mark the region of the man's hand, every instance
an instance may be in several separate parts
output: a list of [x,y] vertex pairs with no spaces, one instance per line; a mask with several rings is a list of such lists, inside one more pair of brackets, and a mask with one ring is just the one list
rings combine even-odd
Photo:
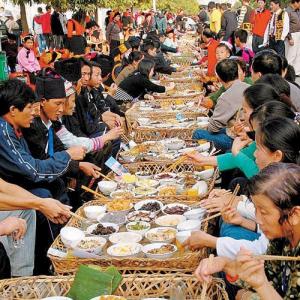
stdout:
[[94,164],[87,162],[80,162],[79,165],[80,170],[86,175],[89,176],[91,176],[97,179],[99,176],[98,172],[102,171],[101,170],[101,168],[100,168]]
[[22,238],[25,234],[27,229],[27,226],[26,221],[20,218],[14,217],[7,217],[7,218],[0,222],[0,234],[1,236],[5,235],[6,236],[10,235],[15,232],[14,239],[18,240]]
[[82,146],[73,146],[75,147],[71,147],[67,150],[66,151],[70,156],[72,160],[83,160],[84,156],[85,158],[86,152],[86,148]]
[[187,246],[192,250],[202,249],[202,248],[206,247],[215,248],[216,246],[216,242],[217,238],[213,236],[202,231],[194,231],[196,232],[192,232],[190,237],[183,243],[183,246]]
[[123,135],[123,129],[120,127],[116,127],[112,129],[106,134],[104,135],[103,136],[104,143],[109,141],[114,140],[119,138],[122,133]]
[[70,213],[71,207],[63,204],[57,200],[49,198],[44,198],[46,199],[41,199],[41,204],[39,208],[39,211],[44,214],[46,218],[47,218],[52,222],[57,224],[63,224],[67,222],[70,217]]

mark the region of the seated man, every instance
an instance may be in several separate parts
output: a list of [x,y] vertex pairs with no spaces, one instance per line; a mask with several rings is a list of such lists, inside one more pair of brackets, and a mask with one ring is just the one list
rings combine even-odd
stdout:
[[233,120],[237,112],[241,109],[244,91],[249,85],[238,79],[238,65],[236,61],[231,59],[225,59],[217,64],[216,71],[218,78],[226,90],[219,98],[214,110],[213,114],[210,118],[208,128],[207,130],[197,129],[193,135],[193,139],[203,139],[214,142],[216,148],[226,151],[231,149],[233,139],[226,134],[226,128],[230,126],[230,121]]

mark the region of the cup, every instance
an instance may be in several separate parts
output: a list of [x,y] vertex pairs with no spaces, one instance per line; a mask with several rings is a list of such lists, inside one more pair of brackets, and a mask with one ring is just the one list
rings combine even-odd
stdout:
[[176,245],[178,249],[179,252],[182,253],[183,253],[185,249],[184,248],[183,244],[191,235],[191,231],[181,231],[176,234]]

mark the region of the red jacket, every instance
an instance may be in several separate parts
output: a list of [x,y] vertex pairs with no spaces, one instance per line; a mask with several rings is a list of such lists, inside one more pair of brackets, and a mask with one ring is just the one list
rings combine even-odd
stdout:
[[215,67],[217,63],[216,52],[216,48],[218,47],[219,43],[219,42],[212,38],[207,44],[208,58],[208,66],[207,75],[210,76],[214,76],[215,74]]
[[271,13],[269,10],[265,9],[263,10],[265,11],[261,12],[257,11],[257,10],[253,13],[251,22],[253,25],[252,33],[255,35],[262,37],[263,37],[267,26],[271,18]]
[[44,34],[51,34],[51,14],[50,12],[46,12],[46,13],[40,16],[36,16],[34,19],[34,21],[42,26],[43,35]]

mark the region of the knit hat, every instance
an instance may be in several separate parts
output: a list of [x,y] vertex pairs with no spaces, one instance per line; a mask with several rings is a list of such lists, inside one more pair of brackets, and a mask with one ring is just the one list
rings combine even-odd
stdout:
[[54,65],[55,71],[65,78],[67,80],[71,82],[77,82],[81,77],[81,63],[79,59],[75,58],[70,58],[72,59],[68,59],[55,62]]
[[111,73],[113,69],[114,63],[113,59],[109,56],[105,55],[101,54],[103,55],[98,55],[94,58],[90,60],[93,61],[97,63],[101,66],[102,76],[104,77]]
[[65,85],[65,80],[57,73],[52,69],[49,68],[41,70],[36,78],[36,90],[35,90],[37,97],[38,100],[45,99],[47,100],[52,99],[65,98],[66,96]]

